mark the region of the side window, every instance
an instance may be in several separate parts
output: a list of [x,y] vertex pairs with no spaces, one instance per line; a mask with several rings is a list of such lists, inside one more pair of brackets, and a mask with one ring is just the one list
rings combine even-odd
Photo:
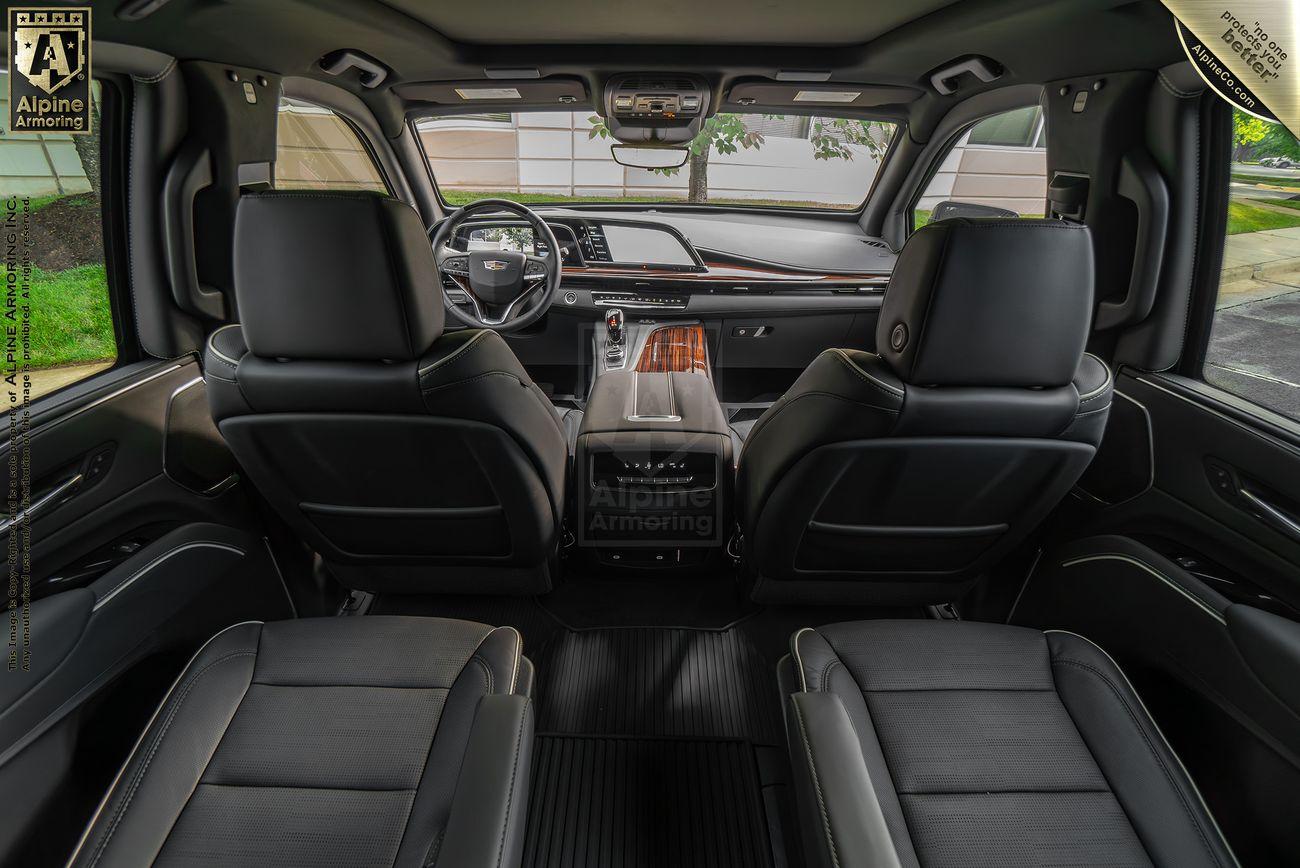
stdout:
[[[0,224],[4,226],[5,254],[0,259],[0,280],[21,295],[24,282],[31,288],[26,323],[29,339],[25,348],[31,400],[113,367],[118,355],[103,236],[102,167],[111,156],[101,151],[104,87],[97,81],[92,82],[92,134],[75,136],[59,132],[33,133],[9,131],[6,121],[0,120]],[[0,73],[0,118],[8,118],[9,84],[6,73]],[[24,312],[15,310],[20,329]],[[8,243],[11,237],[19,242],[15,247]]]
[[329,109],[299,100],[281,98],[277,122],[277,148],[273,185],[275,189],[368,190],[383,193],[389,192],[374,158],[356,131],[341,117]]
[[1297,326],[1300,322],[1300,143],[1280,124],[1271,124],[1235,111],[1229,206],[1222,270],[1202,375],[1206,382],[1300,422],[1300,342],[1297,338]]
[[1046,142],[1044,117],[1040,106],[1028,106],[989,117],[975,124],[957,142],[943,160],[915,207],[913,227],[918,228],[933,220],[959,216],[1044,216],[1046,194]]

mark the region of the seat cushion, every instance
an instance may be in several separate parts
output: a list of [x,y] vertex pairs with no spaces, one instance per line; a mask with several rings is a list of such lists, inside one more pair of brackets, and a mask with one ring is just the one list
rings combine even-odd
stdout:
[[995,866],[1071,865],[1231,866],[1236,862],[1186,772],[1120,670],[1101,649],[1075,634],[970,622],[882,621],[838,624],[797,632],[782,675],[805,843],[811,865]]
[[72,865],[293,865],[338,866],[511,865],[520,859],[532,726],[529,701],[521,692],[520,637],[514,629],[446,619],[375,616],[237,624],[212,638],[191,661],[169,692],[101,805],[72,858]]

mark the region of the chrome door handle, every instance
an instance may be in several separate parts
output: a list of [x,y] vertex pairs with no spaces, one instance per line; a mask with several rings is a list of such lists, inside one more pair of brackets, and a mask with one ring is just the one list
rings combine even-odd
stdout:
[[1300,543],[1300,523],[1255,493],[1244,487],[1240,487],[1238,491],[1241,497],[1259,512],[1264,521],[1278,531]]
[[25,517],[29,520],[34,520],[40,513],[67,495],[82,482],[83,476],[80,472],[64,480],[29,505],[26,511],[0,520],[0,535],[7,533],[16,525],[21,523]]

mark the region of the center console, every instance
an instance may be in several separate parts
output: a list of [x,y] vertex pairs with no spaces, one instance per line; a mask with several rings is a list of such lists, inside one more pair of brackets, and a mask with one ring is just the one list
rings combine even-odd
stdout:
[[638,568],[694,567],[721,553],[731,529],[732,438],[714,389],[702,348],[697,359],[690,337],[680,343],[689,326],[669,326],[663,350],[652,350],[654,336],[643,336],[635,355],[619,339],[625,339],[621,316],[605,323],[613,340],[601,353],[624,354],[615,364],[602,365],[587,403],[575,451],[576,538],[598,564]]

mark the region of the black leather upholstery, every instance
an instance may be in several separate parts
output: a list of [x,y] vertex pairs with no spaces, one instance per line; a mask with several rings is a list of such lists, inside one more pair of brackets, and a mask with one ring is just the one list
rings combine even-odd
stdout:
[[520,864],[533,726],[531,704],[520,691],[520,638],[516,630],[442,619],[369,616],[234,625],[210,640],[190,662],[160,706],[101,805],[70,861],[73,866],[157,865],[486,866]]
[[431,249],[415,211],[402,203],[368,194],[283,193],[252,196],[240,202],[236,234],[236,290],[244,323],[212,332],[204,359],[212,416],[254,485],[349,586],[371,590],[423,590],[528,593],[547,591],[560,537],[568,456],[564,424],[501,337],[490,330],[465,330],[442,335],[442,299]]
[[1101,649],[1075,634],[970,622],[882,621],[838,624],[797,632],[781,671],[801,828],[810,866],[934,866],[1141,865],[1224,868],[1237,864],[1190,778],[1120,670]]
[[432,253],[421,223],[406,204],[382,195],[302,191],[244,195],[238,207],[234,251],[235,288],[247,346],[258,357],[329,360],[411,360],[420,358],[443,331],[444,311],[437,269],[431,269]]
[[880,354],[834,348],[823,352],[747,433],[733,428],[733,435],[745,438],[737,469],[737,514],[744,537],[744,559],[757,577],[755,596],[763,601],[935,602],[952,597],[1032,529],[1069,489],[1094,455],[1109,409],[1113,380],[1104,362],[1084,352],[1092,302],[1092,260],[1087,229],[1054,220],[952,220],[928,225],[913,235],[900,256],[887,291],[876,337]]
[[1093,301],[1094,285],[1090,236],[1085,227],[1054,220],[952,218],[927,225],[909,239],[896,262],[877,326],[877,349],[884,362],[903,380],[916,385],[1058,387],[1069,382],[1084,349]]

